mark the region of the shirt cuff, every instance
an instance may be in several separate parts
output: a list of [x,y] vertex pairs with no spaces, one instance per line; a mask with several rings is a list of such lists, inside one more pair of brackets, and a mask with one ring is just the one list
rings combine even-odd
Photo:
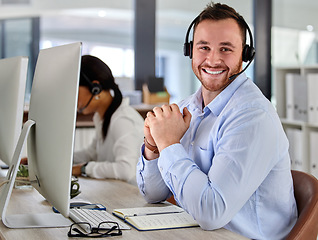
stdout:
[[149,160],[147,160],[144,156],[145,145],[143,143],[141,150],[141,158],[140,163],[139,170],[145,172],[149,172],[150,170],[150,172],[155,170],[155,168],[157,172],[158,170],[156,168],[157,168],[158,157],[157,159]]
[[160,152],[160,156],[158,160],[158,166],[160,173],[161,171],[162,176],[165,176],[166,174],[170,169],[178,160],[183,159],[188,159],[188,154],[185,150],[183,146],[179,143],[175,144],[174,144],[167,147]]
[[88,162],[85,168],[85,175],[88,176],[92,177],[93,171],[93,170],[95,163],[93,160],[92,162]]

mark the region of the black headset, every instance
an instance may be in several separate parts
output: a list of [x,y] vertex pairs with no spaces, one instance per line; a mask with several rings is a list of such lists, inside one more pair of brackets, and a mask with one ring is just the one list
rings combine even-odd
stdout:
[[[238,15],[237,19],[245,25],[248,32],[250,41],[250,45],[246,44],[243,49],[242,56],[242,60],[245,62],[249,62],[245,68],[243,70],[236,74],[232,75],[229,79],[232,80],[246,70],[253,60],[255,56],[255,49],[253,45],[253,42],[252,33],[248,25],[242,16]],[[185,39],[185,42],[183,47],[184,55],[189,57],[191,60],[192,58],[193,41],[189,42],[189,38],[190,32],[192,28],[199,19],[200,15],[193,20],[188,28]]]
[[91,83],[90,79],[82,72],[80,73],[84,80],[89,84],[89,88],[92,94],[92,95],[89,100],[85,106],[79,109],[78,110],[79,113],[82,113],[84,109],[86,109],[92,100],[94,96],[98,95],[102,90],[102,87],[100,83],[92,82]]
[[102,91],[102,87],[100,83],[90,81],[90,80],[87,76],[87,75],[82,72],[81,73],[81,74],[85,81],[89,84],[89,88],[93,96],[97,95]]

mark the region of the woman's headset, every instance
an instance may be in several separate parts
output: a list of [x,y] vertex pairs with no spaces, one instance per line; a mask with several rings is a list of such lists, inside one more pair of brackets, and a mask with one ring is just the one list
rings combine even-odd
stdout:
[[94,96],[96,96],[102,91],[102,87],[100,83],[95,82],[91,82],[89,78],[85,74],[81,72],[82,73],[80,73],[84,80],[89,84],[89,88],[92,94],[91,98],[89,100],[85,106],[79,109],[78,110],[79,113],[82,113],[84,109],[86,109],[92,100]]
[[80,73],[84,80],[89,84],[89,88],[93,96],[95,96],[99,94],[102,90],[102,87],[100,83],[90,81],[90,80],[87,76],[87,75],[82,72]]

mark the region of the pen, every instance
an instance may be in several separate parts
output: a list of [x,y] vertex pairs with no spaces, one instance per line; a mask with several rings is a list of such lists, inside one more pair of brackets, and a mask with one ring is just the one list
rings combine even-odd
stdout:
[[126,215],[125,218],[139,216],[143,216],[154,215],[165,214],[169,214],[180,213],[184,211],[172,211],[170,212],[166,212],[150,213],[146,213],[136,214],[130,215]]

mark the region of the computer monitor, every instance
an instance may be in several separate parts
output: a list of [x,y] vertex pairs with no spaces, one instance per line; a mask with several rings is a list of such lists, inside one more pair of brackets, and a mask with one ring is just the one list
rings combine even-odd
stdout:
[[20,56],[18,57],[6,58],[0,60],[0,111],[1,115],[0,124],[0,158],[6,165],[10,165],[22,128],[23,121],[24,103],[25,90],[28,64],[28,57]]
[[[2,205],[2,199],[0,199],[0,210],[2,210],[2,221],[7,227],[16,228],[39,227],[59,227],[68,226],[72,223],[68,218],[70,203],[70,192],[72,173],[72,166],[75,128],[76,120],[79,79],[81,55],[81,43],[74,43],[66,45],[41,50],[39,54],[36,66],[32,88],[29,109],[28,121],[24,124],[7,178],[11,187],[6,195],[11,195],[13,180],[15,177],[20,160],[21,152],[25,144],[27,137],[27,153],[29,169],[29,177],[32,184],[42,196],[62,214],[57,214],[52,212],[46,213],[38,213],[11,215],[6,215],[6,203]],[[6,184],[5,189],[9,188]]]

